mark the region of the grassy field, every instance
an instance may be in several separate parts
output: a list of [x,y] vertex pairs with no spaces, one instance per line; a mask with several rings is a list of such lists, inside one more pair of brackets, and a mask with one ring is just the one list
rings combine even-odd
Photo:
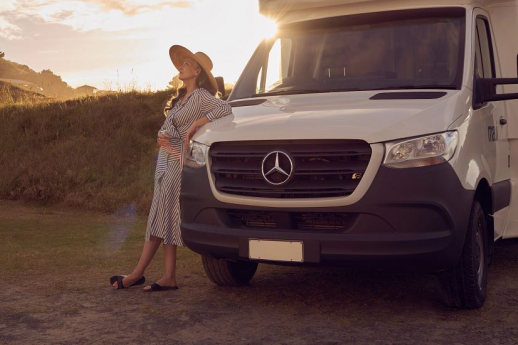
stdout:
[[111,212],[130,207],[143,215],[149,210],[152,195],[154,170],[157,151],[156,135],[164,119],[162,110],[172,91],[164,91],[152,93],[142,93],[132,92],[96,97],[83,98],[62,102],[0,106],[0,199],[38,202],[44,205],[55,204]]
[[[0,201],[0,276],[4,283],[35,287],[42,291],[67,291],[105,289],[108,285],[108,279],[111,275],[129,273],[136,263],[144,242],[144,232],[147,218],[130,214],[125,216],[40,206],[28,206],[18,203]],[[185,248],[179,248],[179,268],[184,269],[189,266],[200,267],[200,260],[196,255]],[[150,276],[154,276],[158,279],[163,269],[162,251],[159,251],[149,271]]]

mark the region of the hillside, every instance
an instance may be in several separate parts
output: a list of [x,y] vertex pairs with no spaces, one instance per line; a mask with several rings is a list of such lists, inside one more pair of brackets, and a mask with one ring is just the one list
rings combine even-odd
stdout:
[[6,82],[0,81],[0,106],[10,105],[17,104],[35,104],[44,101],[48,100],[48,98],[41,94],[25,90]]
[[156,135],[164,119],[162,110],[171,91],[153,93],[130,93],[84,98],[59,102],[47,102],[32,106],[17,105],[0,107],[0,199],[35,201],[45,204],[58,204],[105,211],[115,211],[132,204],[140,212],[148,212],[151,201],[153,189],[153,177],[157,152]]
[[36,72],[27,66],[10,61],[4,58],[0,58],[0,79],[8,79],[21,80],[32,83],[37,87],[33,90],[46,96],[59,99],[68,99],[75,96],[75,90],[71,87],[58,76],[49,70],[44,70],[40,72]]

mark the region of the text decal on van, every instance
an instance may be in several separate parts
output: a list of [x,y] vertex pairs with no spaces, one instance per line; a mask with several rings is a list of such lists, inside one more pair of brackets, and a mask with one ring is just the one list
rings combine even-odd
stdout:
[[494,126],[488,126],[488,138],[489,142],[492,142],[497,140],[497,136],[496,127]]

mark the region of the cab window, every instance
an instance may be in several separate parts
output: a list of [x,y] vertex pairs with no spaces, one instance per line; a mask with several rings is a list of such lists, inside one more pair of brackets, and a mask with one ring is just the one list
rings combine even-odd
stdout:
[[482,17],[478,17],[476,27],[476,65],[477,67],[475,72],[477,77],[486,78],[495,78],[495,72],[493,52],[492,48],[490,32],[488,23],[486,19]]

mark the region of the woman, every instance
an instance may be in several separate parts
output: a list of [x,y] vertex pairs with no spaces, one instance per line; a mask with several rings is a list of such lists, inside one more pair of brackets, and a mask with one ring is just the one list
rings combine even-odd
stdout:
[[178,289],[176,278],[176,254],[177,246],[183,246],[180,230],[180,218],[179,199],[183,158],[183,151],[187,149],[191,138],[198,128],[209,122],[230,114],[232,109],[228,104],[214,97],[217,93],[217,82],[211,73],[212,63],[209,57],[200,51],[194,54],[182,46],[174,45],[169,51],[172,62],[179,72],[179,77],[183,82],[183,87],[178,90],[178,94],[172,98],[165,110],[166,119],[158,135],[158,142],[160,148],[155,175],[155,186],[152,204],[148,221],[144,247],[138,263],[133,272],[127,276],[114,276],[109,279],[114,289],[120,289],[145,283],[144,272],[163,241],[165,265],[164,275],[156,282],[144,288],[147,292]]

